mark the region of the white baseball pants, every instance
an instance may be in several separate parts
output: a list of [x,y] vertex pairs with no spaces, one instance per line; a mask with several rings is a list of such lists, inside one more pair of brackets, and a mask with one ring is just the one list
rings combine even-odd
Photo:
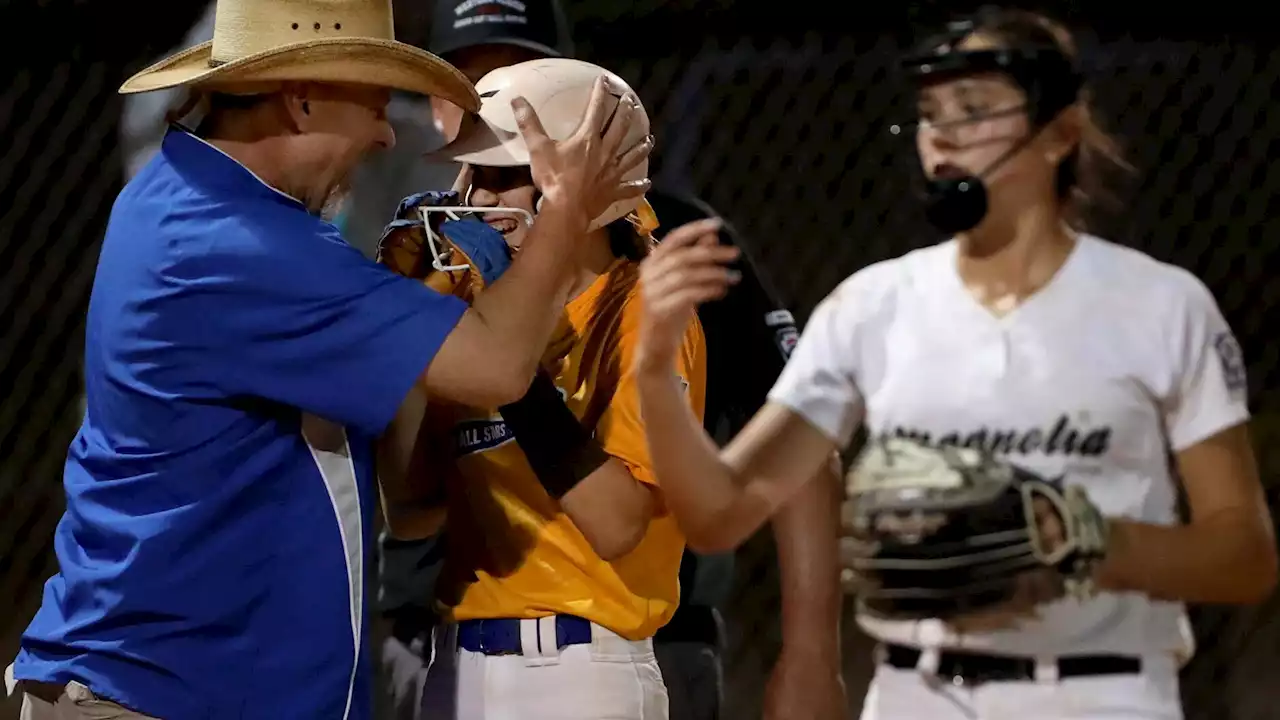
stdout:
[[1053,680],[1017,682],[991,682],[969,687],[928,676],[918,671],[879,665],[864,702],[860,720],[1028,720],[1182,720],[1176,661],[1170,657],[1145,658],[1142,674],[1101,675]]
[[[592,624],[592,643],[556,649],[553,644],[540,650],[532,643],[525,644],[520,655],[486,655],[457,648],[452,628],[438,628],[435,653],[423,690],[422,719],[427,720],[668,720],[668,697],[651,640],[629,641],[602,627]],[[522,626],[522,637],[536,637],[536,633]],[[521,620],[522,625],[540,622],[536,620]]]

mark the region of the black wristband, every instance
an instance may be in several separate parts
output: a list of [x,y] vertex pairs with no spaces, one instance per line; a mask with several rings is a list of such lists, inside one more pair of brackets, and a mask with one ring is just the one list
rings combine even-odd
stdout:
[[539,481],[551,496],[558,500],[607,461],[609,457],[568,407],[550,377],[540,370],[535,377],[526,395],[518,401],[501,407],[500,412],[508,428],[514,436]]

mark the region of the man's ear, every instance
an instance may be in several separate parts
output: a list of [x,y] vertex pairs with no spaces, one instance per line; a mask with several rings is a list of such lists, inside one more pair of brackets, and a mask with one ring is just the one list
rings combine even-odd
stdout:
[[433,124],[443,137],[449,143],[457,137],[465,112],[466,111],[446,100],[433,96],[430,99]]
[[299,132],[306,132],[312,121],[312,110],[309,95],[309,86],[305,83],[286,83],[281,90],[281,97],[291,126]]

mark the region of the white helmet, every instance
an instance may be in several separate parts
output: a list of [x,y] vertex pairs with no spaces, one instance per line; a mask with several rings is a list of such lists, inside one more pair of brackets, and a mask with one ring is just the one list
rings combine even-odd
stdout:
[[[599,66],[575,59],[561,58],[543,58],[492,70],[475,85],[482,102],[476,121],[466,123],[457,138],[433,155],[468,165],[499,167],[530,165],[529,153],[517,126],[511,104],[513,97],[522,96],[531,104],[549,137],[558,141],[570,137],[577,129],[586,113],[594,83],[601,74],[606,75],[620,94],[616,94],[607,112],[612,113],[623,95],[631,94],[638,104],[627,136],[620,145],[623,152],[637,145],[650,133],[650,120],[635,94],[621,78]],[[615,203],[593,221],[591,229],[596,229],[625,216],[641,207],[643,198],[635,197]],[[625,181],[647,178],[648,159],[623,175]]]

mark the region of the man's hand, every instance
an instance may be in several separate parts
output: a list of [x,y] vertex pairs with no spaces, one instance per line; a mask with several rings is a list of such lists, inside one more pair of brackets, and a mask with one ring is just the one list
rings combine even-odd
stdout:
[[652,136],[630,148],[621,148],[640,102],[630,93],[621,94],[602,76],[596,81],[586,113],[576,132],[567,139],[557,142],[549,137],[532,106],[523,98],[516,98],[511,102],[516,122],[530,155],[530,169],[535,185],[541,192],[545,202],[569,211],[587,227],[592,220],[618,201],[642,195],[651,187],[648,178],[623,182],[623,175],[647,159],[653,147]]
[[849,716],[847,696],[837,656],[783,649],[765,690],[763,720],[840,720]]
[[720,244],[718,234],[722,222],[714,218],[692,222],[673,230],[655,247],[641,264],[640,287],[644,311],[636,360],[637,365],[643,367],[664,367],[672,364],[687,328],[698,305],[722,297],[739,276],[725,265],[738,258],[738,247]]

